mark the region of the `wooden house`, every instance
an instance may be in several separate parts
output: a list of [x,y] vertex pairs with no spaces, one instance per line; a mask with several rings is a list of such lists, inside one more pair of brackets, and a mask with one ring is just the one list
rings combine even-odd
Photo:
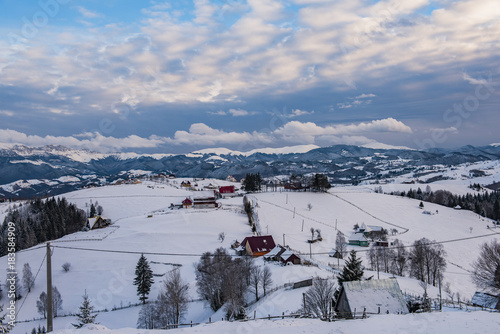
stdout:
[[215,192],[213,191],[203,191],[196,193],[193,197],[193,202],[192,204],[194,208],[214,208],[218,207],[218,204],[216,200]]
[[280,261],[281,256],[286,250],[287,249],[280,245],[276,245],[271,251],[264,255],[264,259],[268,261]]
[[364,234],[365,233],[352,233],[348,240],[349,245],[360,246],[364,247],[368,247],[369,243],[368,240]]
[[276,245],[271,234],[266,236],[254,236],[245,238],[240,245],[246,250],[247,255],[255,257],[262,256],[270,252]]
[[290,264],[299,264],[301,263],[301,259],[291,251],[290,250],[286,250],[286,251],[282,253],[280,257],[280,261],[285,265]]
[[218,192],[220,196],[220,197],[224,198],[228,197],[232,197],[236,195],[235,193],[235,189],[234,185],[229,185],[231,186],[223,186],[219,187]]
[[96,216],[87,219],[87,228],[91,229],[90,230],[107,227],[108,226],[111,224],[111,220],[109,219],[107,219],[101,216]]
[[191,182],[189,181],[182,181],[181,183],[181,187],[187,188],[191,188]]
[[337,303],[335,307],[335,312],[341,317],[351,319],[357,316],[362,316],[365,312],[369,314],[405,314],[409,313],[407,306],[397,280],[393,277],[388,279],[343,282]]
[[189,198],[187,198],[182,201],[182,207],[185,208],[191,208],[193,204],[193,201]]

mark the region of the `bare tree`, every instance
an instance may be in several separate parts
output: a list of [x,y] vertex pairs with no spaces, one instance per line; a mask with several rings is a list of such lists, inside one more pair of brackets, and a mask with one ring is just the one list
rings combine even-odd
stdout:
[[397,275],[402,276],[403,276],[405,271],[407,270],[408,264],[408,252],[402,243],[402,242],[397,239],[395,239],[393,243],[395,251],[394,256],[392,260],[392,272]]
[[220,232],[218,236],[218,240],[222,241],[221,242],[221,243],[223,242],[225,238],[225,234],[224,232]]
[[35,282],[35,279],[31,271],[31,269],[29,263],[25,263],[23,269],[23,285],[26,290],[27,290],[28,294],[34,286]]
[[442,245],[431,241],[425,238],[414,241],[413,247],[410,253],[411,262],[410,263],[410,272],[411,276],[429,284],[436,286],[442,278],[442,274],[446,267],[446,261],[445,259],[446,253]]
[[472,281],[479,287],[490,291],[496,293],[500,292],[500,242],[495,240],[490,243],[484,243],[481,247],[481,251],[479,257],[473,264],[474,270],[472,274]]
[[139,312],[137,323],[137,328],[142,329],[153,329],[161,327],[163,327],[158,323],[157,318],[157,310],[156,303],[147,303],[149,304],[144,304]]
[[62,310],[62,304],[63,302],[62,297],[60,293],[57,288],[58,287],[53,287],[52,291],[53,303],[53,307],[54,317],[57,317],[58,315],[58,311],[61,310]]
[[163,288],[157,300],[159,312],[160,321],[165,326],[168,324],[180,324],[188,307],[188,293],[189,285],[184,282],[181,277],[178,268],[168,273],[163,284]]
[[262,277],[262,270],[257,266],[253,266],[251,270],[250,279],[250,286],[251,290],[255,293],[255,299],[259,301],[259,286],[261,285]]
[[335,244],[335,249],[339,256],[338,257],[338,266],[340,257],[344,258],[347,252],[347,243],[345,237],[343,233],[339,231],[337,231],[337,234]]
[[305,301],[304,310],[309,313],[311,313],[316,316],[323,320],[327,320],[331,317],[332,313],[332,303],[335,291],[335,281],[331,278],[323,279],[317,277],[314,281],[313,286],[306,291],[305,296]]
[[97,207],[96,206],[97,215],[101,216],[103,212],[103,207],[101,205],[97,205],[97,201],[96,203]]
[[44,292],[42,292],[39,297],[39,298],[36,302],[36,304],[37,310],[39,314],[43,315],[44,318],[46,318],[47,306],[47,294]]
[[267,290],[272,284],[273,283],[271,270],[270,270],[268,266],[264,266],[264,268],[262,272],[262,284],[263,292],[264,296],[266,296]]
[[308,202],[307,207],[310,212],[312,208],[313,207],[311,203],[309,203]]

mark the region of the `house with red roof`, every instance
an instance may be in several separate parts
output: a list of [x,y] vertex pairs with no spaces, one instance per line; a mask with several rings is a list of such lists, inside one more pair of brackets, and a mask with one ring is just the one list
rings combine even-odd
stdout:
[[254,236],[245,238],[240,245],[246,250],[247,255],[255,257],[261,256],[271,251],[276,245],[271,234],[266,236]]

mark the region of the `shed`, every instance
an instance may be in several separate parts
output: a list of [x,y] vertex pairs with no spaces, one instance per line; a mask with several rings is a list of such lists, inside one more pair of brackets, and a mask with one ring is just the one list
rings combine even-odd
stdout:
[[362,315],[366,309],[366,313],[378,314],[376,313],[384,314],[388,313],[393,314],[408,314],[408,309],[399,285],[395,278],[388,278],[390,279],[343,282],[340,292],[338,301],[334,311],[343,318],[353,318],[357,315]]
[[88,218],[87,221],[87,226],[90,230],[99,228],[103,228],[110,225],[111,224],[111,220],[109,219],[107,219],[101,216],[94,216],[96,217]]
[[247,254],[251,256],[256,257],[264,255],[270,252],[276,245],[272,236],[268,235],[266,236],[256,236],[248,237],[243,240],[241,244],[246,250]]
[[497,296],[482,292],[475,292],[475,293],[471,301],[472,304],[476,306],[484,307],[485,308],[496,309],[500,310],[500,296]]
[[368,240],[364,234],[362,233],[352,233],[348,241],[350,246],[351,245],[360,246],[364,247],[368,247]]
[[281,254],[280,259],[282,263],[286,265],[290,263],[295,264],[299,264],[301,263],[301,259],[291,251],[289,250],[287,250]]
[[276,245],[270,252],[264,255],[264,259],[268,261],[279,261],[282,253],[284,253],[286,250],[287,249],[280,245]]

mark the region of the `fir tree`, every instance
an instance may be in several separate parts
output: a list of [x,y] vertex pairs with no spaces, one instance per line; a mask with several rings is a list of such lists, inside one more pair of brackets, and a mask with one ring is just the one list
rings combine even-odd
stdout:
[[95,204],[91,204],[90,211],[90,217],[94,217],[96,214],[96,209],[94,205]]
[[343,282],[352,281],[360,281],[364,273],[361,265],[362,261],[359,257],[358,259],[355,250],[351,250],[349,257],[346,261],[342,272],[337,278],[340,287]]
[[153,277],[153,273],[145,256],[142,254],[137,264],[135,272],[136,277],[135,277],[133,285],[137,285],[137,294],[144,305],[147,299],[148,299],[147,295],[149,294],[151,287],[154,282]]
[[94,308],[90,303],[88,296],[85,292],[81,306],[79,308],[80,311],[77,315],[78,320],[78,324],[74,324],[72,325],[76,328],[80,328],[87,324],[95,323],[95,318],[97,317],[97,313],[93,315],[91,314]]

